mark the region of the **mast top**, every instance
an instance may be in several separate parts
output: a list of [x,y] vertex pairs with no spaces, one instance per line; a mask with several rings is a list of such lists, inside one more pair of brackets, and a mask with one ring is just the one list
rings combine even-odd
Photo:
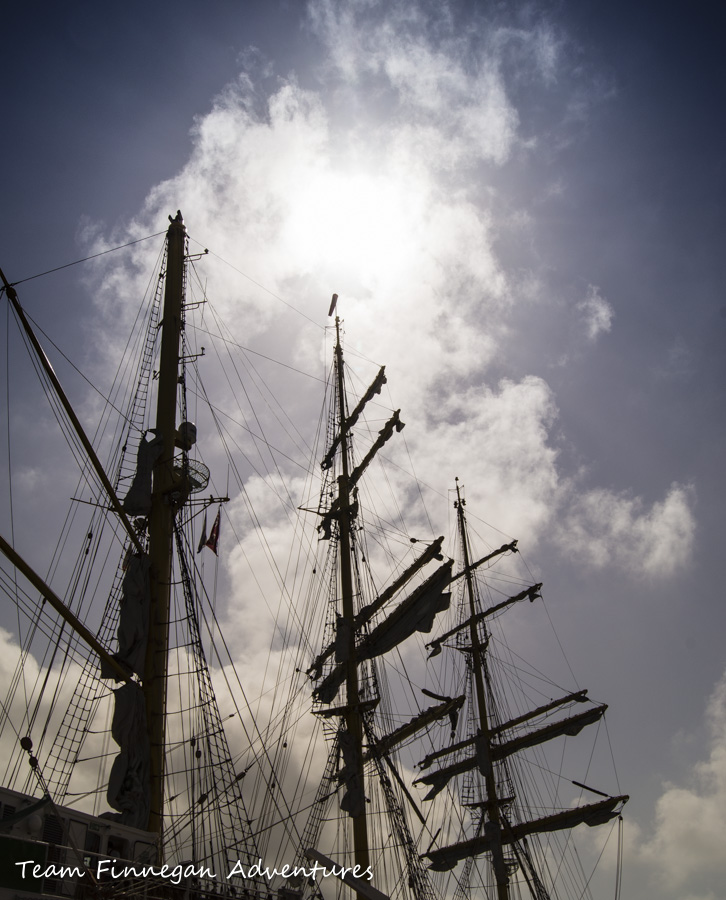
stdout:
[[454,508],[457,509],[466,505],[466,501],[461,496],[461,491],[459,483],[459,479],[457,475],[455,478],[455,487],[457,496],[457,500],[454,503]]

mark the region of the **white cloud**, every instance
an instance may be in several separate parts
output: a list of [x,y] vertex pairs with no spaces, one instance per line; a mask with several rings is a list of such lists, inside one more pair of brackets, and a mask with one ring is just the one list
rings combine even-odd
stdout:
[[576,496],[571,496],[553,535],[562,546],[585,562],[599,568],[609,565],[616,565],[631,573],[659,577],[670,576],[690,559],[695,537],[695,521],[691,507],[691,492],[689,488],[673,483],[664,499],[647,508],[643,500],[603,489],[593,489]]
[[[323,41],[328,65],[320,91],[305,90],[292,78],[281,80],[262,111],[253,81],[243,75],[219,96],[211,112],[196,121],[192,156],[179,174],[155,188],[131,231],[147,234],[180,205],[192,234],[255,281],[284,298],[316,323],[322,323],[332,291],[340,294],[339,311],[345,319],[347,347],[387,364],[393,405],[402,407],[419,476],[441,490],[458,474],[486,505],[488,520],[533,541],[548,532],[592,566],[613,563],[631,571],[668,575],[689,560],[695,527],[688,490],[676,486],[649,508],[639,497],[574,484],[560,467],[551,437],[557,402],[546,382],[523,373],[490,389],[484,383],[494,364],[505,361],[513,340],[509,315],[519,297],[496,252],[502,226],[476,177],[457,183],[450,174],[460,167],[504,163],[517,144],[518,114],[508,91],[506,55],[529,59],[520,77],[549,82],[555,79],[559,44],[543,25],[528,30],[481,27],[474,37],[461,37],[445,16],[424,5],[318,1],[310,4],[312,28]],[[321,330],[307,323],[279,328],[277,299],[231,270],[205,265],[208,297],[235,326],[236,336],[247,344],[253,337],[277,358],[310,359],[320,355]],[[593,284],[577,307],[589,342],[610,329],[614,311]],[[117,317],[120,295],[130,290],[114,275],[98,293]],[[376,371],[351,356],[353,374],[365,388]],[[338,91],[362,113],[340,121]]]
[[[557,415],[554,398],[547,384],[539,378],[528,377],[517,383],[505,380],[494,390],[481,386],[462,392],[446,392],[430,400],[427,409],[428,427],[419,430],[419,435],[408,437],[416,464],[417,475],[426,483],[451,488],[456,475],[466,487],[469,509],[524,542],[536,540],[550,519],[553,502],[558,490],[557,453],[548,443],[549,431]],[[449,483],[441,485],[442,471]]]
[[607,300],[602,296],[598,287],[589,284],[586,297],[577,304],[577,309],[580,311],[587,338],[590,342],[594,342],[601,332],[610,332],[614,315],[613,308]]
[[692,557],[696,529],[692,489],[673,483],[663,499],[648,505],[642,498],[601,488],[586,488],[563,472],[550,436],[558,414],[554,393],[541,378],[528,377],[517,383],[505,380],[495,390],[479,387],[432,398],[427,407],[427,427],[408,439],[416,462],[417,475],[426,483],[439,484],[443,460],[452,480],[456,474],[466,484],[470,508],[523,542],[523,547],[548,535],[571,556],[576,556],[580,563],[598,568],[613,566],[636,577],[665,579],[686,565]]
[[[489,387],[484,382],[510,345],[508,312],[518,297],[496,251],[502,225],[489,202],[495,191],[485,179],[469,177],[536,149],[536,138],[525,138],[503,61],[515,44],[535,62],[528,76],[549,84],[557,78],[558,46],[547,29],[500,32],[477,47],[428,36],[420,6],[397,3],[375,21],[368,14],[385,6],[374,2],[312,4],[313,20],[332,65],[321,91],[305,90],[292,77],[281,81],[262,112],[255,85],[244,75],[218,97],[211,112],[196,121],[191,158],[181,171],[151,192],[128,237],[155,232],[180,205],[192,236],[320,324],[332,290],[339,291],[349,347],[387,364],[393,405],[402,405],[406,439],[418,477],[442,491],[458,476],[466,483],[469,509],[526,543],[548,535],[584,564],[665,578],[689,563],[696,536],[691,490],[675,483],[651,504],[630,493],[583,486],[567,477],[551,436],[557,417],[556,397],[545,380],[522,373]],[[289,527],[267,486],[253,478],[245,485],[268,529],[265,547],[232,503],[228,512],[239,521],[243,545],[225,555],[229,575],[238,588],[225,619],[233,655],[242,656],[241,673],[263,721],[275,704],[265,693],[268,672],[290,670],[292,653],[278,647],[268,659],[270,619],[284,607],[281,587],[271,572],[258,592],[248,571],[267,567],[270,554],[285,560]],[[712,842],[724,833],[726,741],[720,695],[712,754],[686,787],[668,787],[659,805],[655,834],[641,849],[641,860],[665,872],[695,900],[718,897],[720,849]],[[320,354],[320,330],[302,322],[294,336],[275,320],[281,307],[271,295],[233,273],[203,264],[210,301],[235,321],[235,335],[244,342],[277,340],[274,357],[316,359]],[[100,296],[114,322],[135,305],[149,273],[149,250],[134,250],[135,282],[128,270],[106,276]],[[589,285],[570,343],[593,342],[612,328],[613,308],[597,286]],[[344,93],[376,79],[375,90],[357,92],[344,127],[339,124],[331,84]],[[509,221],[535,232],[536,213],[520,208]],[[351,355],[355,375],[367,385],[371,373]],[[299,742],[290,771],[301,771],[305,743]],[[668,362],[677,370],[684,356],[676,346]],[[550,196],[568,189],[553,175]],[[283,625],[292,633],[300,624],[291,620]],[[396,460],[409,469],[403,448]]]
[[529,78],[547,84],[555,80],[560,47],[550,29],[541,23],[527,30],[504,27],[482,18],[466,30],[458,28],[451,8],[447,4],[358,2],[343,4],[317,0],[310,5],[310,18],[314,29],[327,45],[329,67],[344,85],[358,87],[371,81],[393,93],[393,109],[387,117],[386,130],[405,117],[411,131],[432,140],[431,125],[442,140],[429,164],[446,169],[487,161],[500,166],[509,159],[515,146],[531,146],[518,135],[519,115],[508,95],[503,69],[508,61],[515,61],[518,78]]
[[726,674],[716,686],[707,706],[706,719],[710,734],[710,753],[708,759],[697,763],[683,785],[667,784],[656,806],[654,829],[646,839],[635,842],[632,852],[638,862],[649,867],[664,896],[704,900],[723,896],[723,886],[726,881],[726,857],[723,851],[723,842],[726,831]]

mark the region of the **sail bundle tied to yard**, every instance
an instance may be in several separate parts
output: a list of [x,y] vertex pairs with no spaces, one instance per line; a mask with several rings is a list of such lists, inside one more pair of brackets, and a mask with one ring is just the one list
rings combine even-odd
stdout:
[[155,436],[149,442],[144,435],[139,444],[137,455],[137,468],[130,488],[123,502],[123,508],[131,516],[147,516],[151,510],[152,480],[153,468],[163,451],[163,436],[158,434],[154,428],[149,431]]
[[[356,649],[356,661],[372,659],[382,655],[401,643],[417,631],[427,633],[431,631],[436,615],[449,607],[451,594],[444,590],[451,580],[452,560],[442,565],[433,575],[402,602],[364,638]],[[346,640],[335,641],[337,664],[321,683],[314,693],[316,699],[323,703],[332,703],[345,678],[346,671],[343,657]],[[349,625],[340,616],[337,622],[338,632],[349,629]]]
[[145,829],[149,814],[149,756],[144,695],[140,687],[131,681],[114,691],[115,706],[112,724],[112,736],[121,749],[112,765],[107,792],[108,804],[119,813],[117,817],[123,824]]
[[[149,580],[150,562],[148,554],[134,554],[129,551],[123,565],[124,571],[119,613],[119,623],[117,632],[118,652],[112,656],[125,668],[142,678],[147,645],[150,601],[150,584]],[[101,660],[101,676],[105,678],[119,677]]]
[[[601,704],[575,716],[533,730],[504,742],[490,742],[489,753],[492,761],[498,761],[526,748],[535,746],[559,736],[574,736],[585,727],[598,721],[604,714],[607,709],[607,704]],[[480,752],[435,771],[418,779],[414,784],[430,785],[430,792],[423,798],[428,801],[441,791],[452,777],[474,769],[480,762]],[[473,738],[458,745],[463,748],[469,744],[477,745],[477,739]]]
[[[512,844],[530,835],[570,829],[583,823],[593,827],[607,822],[620,814],[619,807],[629,799],[628,794],[614,797],[609,797],[605,800],[530,821],[516,824],[504,823],[499,837],[503,845]],[[485,834],[469,840],[428,852],[424,855],[430,860],[430,867],[436,871],[446,871],[452,868],[461,860],[479,855],[492,850],[492,839],[490,835]]]

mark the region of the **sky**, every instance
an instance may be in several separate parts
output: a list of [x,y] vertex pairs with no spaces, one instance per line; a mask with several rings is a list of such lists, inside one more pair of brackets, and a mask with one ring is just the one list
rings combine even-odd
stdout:
[[[331,292],[338,291],[350,346],[387,367],[391,396],[406,422],[406,446],[420,480],[434,487],[429,514],[446,522],[442,497],[457,475],[466,483],[469,508],[519,540],[544,583],[571,665],[593,696],[605,699],[620,782],[632,798],[626,809],[626,896],[715,900],[726,878],[721,836],[726,832],[726,614],[716,562],[722,552],[726,300],[723,289],[726,182],[724,7],[717,3],[377,2],[373,0],[176,3],[16,4],[5,16],[0,266],[12,283],[165,228],[168,214],[181,207],[191,237],[246,273],[246,281],[209,278],[222,309],[238,317],[244,342],[319,376],[321,333]],[[104,383],[122,328],[152,249],[133,250],[124,286],[110,269],[74,267],[18,287],[21,301],[88,374]]]

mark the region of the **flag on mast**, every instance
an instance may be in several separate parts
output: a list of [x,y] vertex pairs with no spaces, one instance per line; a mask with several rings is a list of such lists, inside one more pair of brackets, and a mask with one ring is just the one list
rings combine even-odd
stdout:
[[203,524],[201,536],[198,545],[197,550],[197,554],[201,553],[202,549],[207,543],[208,538],[207,535],[207,514],[205,510],[205,512]]
[[208,539],[204,545],[209,548],[217,555],[221,515],[221,504],[214,522]]

